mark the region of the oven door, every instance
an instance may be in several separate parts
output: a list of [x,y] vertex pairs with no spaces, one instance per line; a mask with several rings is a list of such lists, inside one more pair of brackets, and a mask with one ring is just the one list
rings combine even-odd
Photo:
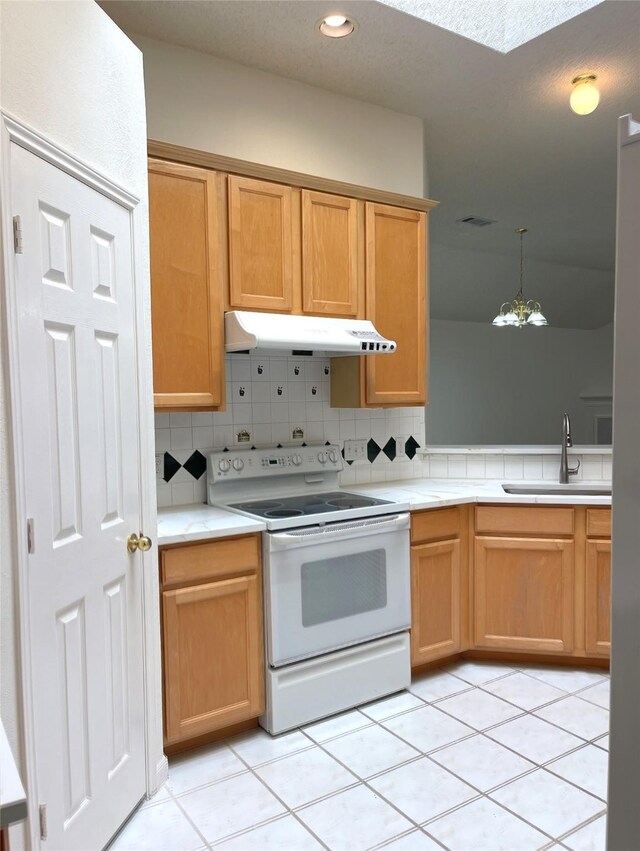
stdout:
[[276,667],[406,629],[410,626],[410,566],[409,513],[296,529],[280,533],[269,533],[264,536],[264,555],[267,650],[269,665]]

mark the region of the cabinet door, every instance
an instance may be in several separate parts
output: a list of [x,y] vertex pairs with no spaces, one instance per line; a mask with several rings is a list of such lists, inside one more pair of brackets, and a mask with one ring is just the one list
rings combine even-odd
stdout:
[[412,667],[455,653],[460,649],[460,616],[461,594],[460,582],[461,568],[460,540],[453,540],[411,547],[412,605],[411,653]]
[[362,206],[356,200],[324,193],[302,190],[302,211],[303,309],[305,313],[335,316],[355,317],[360,314],[364,277],[362,251],[363,235]]
[[292,189],[287,186],[235,176],[228,178],[230,291],[229,298],[231,308],[292,312],[293,306],[294,264],[292,222]]
[[586,649],[587,653],[610,656],[611,578],[611,541],[587,541],[586,562],[586,614],[585,618],[586,634]]
[[378,204],[366,203],[366,314],[383,336],[397,341],[397,352],[390,354],[366,357],[366,404],[371,405],[421,405],[426,403],[427,350],[426,301],[426,217],[425,213]]
[[216,193],[216,174],[212,171],[160,161],[150,160],[149,168],[151,301],[153,346],[154,403],[157,408],[181,408],[187,410],[222,407],[225,399],[222,288],[221,264],[218,249],[218,231]]
[[569,540],[476,537],[475,550],[475,647],[484,648],[569,653],[573,648],[574,612],[574,544]]
[[257,576],[253,575],[162,592],[166,742],[175,743],[258,716],[264,709],[264,674],[261,597]]

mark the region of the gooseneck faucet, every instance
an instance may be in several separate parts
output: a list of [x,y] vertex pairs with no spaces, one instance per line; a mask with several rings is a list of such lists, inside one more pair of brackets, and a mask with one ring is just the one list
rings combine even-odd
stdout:
[[575,467],[569,467],[567,453],[567,448],[572,447],[571,427],[569,415],[566,411],[563,416],[563,425],[561,447],[561,456],[559,482],[565,484],[569,482],[569,476],[577,474],[580,466],[579,459]]

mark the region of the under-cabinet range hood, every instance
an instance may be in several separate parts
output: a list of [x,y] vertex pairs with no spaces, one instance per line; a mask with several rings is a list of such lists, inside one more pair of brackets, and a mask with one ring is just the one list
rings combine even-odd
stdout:
[[385,338],[378,333],[372,322],[364,320],[239,311],[225,312],[225,351],[230,352],[261,352],[273,354],[320,355],[332,354],[338,356],[393,353],[397,348],[396,342]]

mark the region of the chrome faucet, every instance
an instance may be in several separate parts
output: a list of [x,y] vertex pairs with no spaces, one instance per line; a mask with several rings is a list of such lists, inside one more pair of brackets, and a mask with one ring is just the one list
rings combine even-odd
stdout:
[[569,415],[565,412],[563,416],[563,426],[561,446],[561,456],[559,482],[565,484],[569,482],[569,476],[577,474],[580,466],[580,461],[578,460],[576,466],[572,468],[568,466],[567,448],[572,446],[571,428]]

